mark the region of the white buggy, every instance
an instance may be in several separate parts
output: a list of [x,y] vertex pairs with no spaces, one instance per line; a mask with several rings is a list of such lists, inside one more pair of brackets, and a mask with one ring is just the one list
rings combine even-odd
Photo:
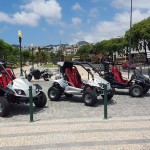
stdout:
[[[53,81],[52,85],[48,90],[48,96],[51,101],[57,101],[62,97],[60,96],[64,95],[68,97],[72,97],[74,95],[81,95],[83,96],[83,100],[86,106],[93,106],[98,102],[96,101],[102,97],[103,99],[104,97],[104,84],[108,85],[107,86],[107,97],[109,101],[113,96],[113,91],[110,85],[111,84],[99,76],[99,74],[95,68],[90,64],[89,63],[71,62],[66,61],[58,64],[62,66],[60,68],[61,78],[58,78]],[[83,80],[80,75],[77,68],[78,64],[80,66],[87,72],[88,78],[87,80]],[[97,75],[93,73],[92,74],[91,68],[93,70],[97,73]],[[90,67],[91,69],[90,69],[86,67]],[[91,80],[90,78],[91,76]]]

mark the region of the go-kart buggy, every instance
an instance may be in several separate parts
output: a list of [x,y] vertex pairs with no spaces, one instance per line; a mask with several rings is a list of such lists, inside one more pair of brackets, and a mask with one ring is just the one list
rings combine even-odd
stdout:
[[[107,99],[110,100],[113,96],[113,91],[110,85],[110,83],[105,80],[98,75],[93,74],[91,69],[87,68],[87,66],[91,68],[96,71],[94,67],[91,64],[82,62],[72,62],[66,61],[62,63],[57,63],[61,66],[60,68],[61,78],[58,78],[53,81],[52,85],[48,90],[48,96],[51,101],[57,101],[62,97],[60,96],[64,95],[67,97],[71,97],[74,95],[82,95],[85,105],[90,106],[94,106],[97,102],[98,99],[100,99],[100,97],[104,98],[104,84],[107,84]],[[77,66],[81,66],[86,72],[88,76],[88,79],[84,80],[81,77],[78,71]],[[93,78],[89,79],[91,75],[91,77]]]
[[149,91],[150,85],[150,80],[146,77],[143,75],[141,71],[137,69],[133,70],[133,73],[130,80],[125,79],[122,75],[118,68],[115,66],[113,62],[104,61],[103,63],[104,67],[104,79],[108,81],[111,85],[113,89],[117,88],[118,89],[129,89],[129,95],[133,97],[141,97]]
[[6,68],[2,65],[4,64],[0,62],[0,99],[0,116],[2,117],[7,116],[9,112],[9,108],[10,104],[12,104],[17,103],[15,104],[24,103],[29,103],[29,86],[32,86],[32,91],[33,101],[35,105],[35,106],[40,107],[40,108],[45,106],[47,101],[47,98],[45,94],[42,90],[42,88],[41,86],[37,84],[33,84],[33,85],[26,79],[20,78],[16,78],[12,69],[8,68]]

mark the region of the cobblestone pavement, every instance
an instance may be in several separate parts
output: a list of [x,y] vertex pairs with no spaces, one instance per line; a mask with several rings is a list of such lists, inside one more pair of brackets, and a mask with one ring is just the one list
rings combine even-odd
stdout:
[[31,150],[36,149],[59,150],[150,150],[150,122],[149,117],[125,117],[120,118],[116,117],[106,120],[100,119],[100,117],[95,117],[87,118],[83,118],[61,119],[54,119],[46,121],[37,121],[32,123],[26,122],[13,122],[4,123],[4,122],[0,124],[0,150],[25,150],[29,149]]
[[[87,149],[94,150],[141,150],[149,150],[150,148],[150,92],[141,98],[133,98],[128,95],[128,91],[123,90],[116,93],[108,105],[108,119],[104,119],[104,107],[103,103],[100,99],[95,107],[91,107],[85,106],[80,96],[75,96],[72,98],[68,98],[62,97],[60,101],[55,102],[48,99],[48,101],[45,108],[41,109],[34,107],[34,123],[29,123],[30,118],[29,113],[29,104],[23,105],[24,104],[14,105],[10,106],[10,113],[8,117],[4,118],[0,118],[0,150],[17,150],[36,149],[47,149],[54,150],[52,149],[63,150],[83,150]],[[32,81],[32,83],[36,83],[40,84],[43,88],[43,90],[47,96],[47,91],[51,84],[51,81],[46,82],[42,80],[37,81]]]
[[[96,117],[103,118],[104,114],[104,106],[102,100],[99,100],[96,106],[94,107],[89,107],[84,105],[83,101],[81,96],[75,96],[71,98],[62,97],[59,101],[51,101],[47,98],[48,100],[45,108],[41,109],[34,107],[34,120],[46,120],[60,118],[70,118],[83,117],[87,117],[91,118],[92,117]],[[131,97],[128,95],[128,91],[124,91],[122,90],[121,92],[117,92],[112,99],[108,104],[108,117],[111,118],[115,117],[136,116],[149,116],[150,114],[150,93],[147,93],[144,97],[140,98],[135,98]],[[16,104],[11,106],[10,107],[10,115],[6,118],[0,118],[0,121],[8,122],[13,121],[29,121],[29,105],[27,104]],[[43,88],[43,90],[47,96],[48,87],[49,88],[51,84],[51,81],[45,81],[39,80],[41,81],[34,81],[31,83],[36,83],[40,84]]]
[[[103,103],[100,99],[95,107],[91,107],[85,106],[82,100],[82,96],[73,96],[75,97],[71,98],[62,97],[60,101],[51,101],[47,98],[48,100],[45,108],[41,109],[34,107],[34,119],[37,120],[47,120],[55,118],[65,118],[84,117],[90,117],[88,118],[94,117],[98,117],[103,118],[104,114],[104,108]],[[114,96],[108,105],[108,116],[109,118],[127,116],[149,116],[150,114],[150,90],[144,97],[140,98],[134,98],[129,96],[128,94],[128,90],[121,90],[123,91],[116,92]],[[26,105],[22,104],[15,104],[10,107],[10,115],[6,118],[0,118],[0,121],[8,122],[11,121],[28,121],[29,119],[29,106],[27,103]],[[47,96],[48,87],[49,88],[53,79],[50,79],[50,81],[45,81],[41,79],[42,80],[35,80],[37,81],[32,80],[32,83],[36,83],[40,84],[43,88],[43,90]],[[15,74],[19,75],[20,70],[19,68],[15,70],[14,69]],[[29,68],[31,68],[31,66],[27,66],[23,69],[29,71]],[[84,71],[79,68],[82,76],[84,76]],[[123,76],[127,76],[127,72],[124,72]],[[56,67],[52,69],[56,71]]]

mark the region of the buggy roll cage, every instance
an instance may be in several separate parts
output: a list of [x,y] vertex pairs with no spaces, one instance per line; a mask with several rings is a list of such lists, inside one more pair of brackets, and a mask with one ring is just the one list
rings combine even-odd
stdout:
[[[0,62],[0,73],[5,74],[5,72],[12,81],[13,79],[11,75],[10,77],[10,75],[4,66],[4,63]],[[13,74],[14,76],[14,73],[12,69]]]
[[61,66],[60,72],[62,72],[64,74],[66,68],[71,68],[75,65],[78,65],[85,69],[88,73],[88,80],[89,78],[89,73],[92,77],[93,80],[94,78],[94,77],[89,68],[85,68],[87,67],[83,65],[89,65],[87,66],[91,67],[94,72],[98,73],[99,76],[101,76],[101,73],[94,67],[89,63],[87,62],[83,62],[71,61],[73,62],[69,61],[65,61],[63,65],[64,66]]

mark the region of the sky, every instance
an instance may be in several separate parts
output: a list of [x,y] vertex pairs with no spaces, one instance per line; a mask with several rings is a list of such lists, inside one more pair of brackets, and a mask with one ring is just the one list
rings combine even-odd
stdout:
[[[53,44],[64,44],[66,43],[71,44],[75,44],[79,41],[86,41],[91,43],[95,43],[105,39],[107,39],[124,36],[125,32],[130,28],[130,16],[131,0],[0,0],[0,39],[2,39],[6,42],[10,44],[18,44],[18,30],[22,30],[22,45],[26,46],[30,46],[32,42],[32,44],[37,46],[41,46]],[[150,16],[150,0],[132,0],[133,9],[132,18],[132,24],[136,23]]]

